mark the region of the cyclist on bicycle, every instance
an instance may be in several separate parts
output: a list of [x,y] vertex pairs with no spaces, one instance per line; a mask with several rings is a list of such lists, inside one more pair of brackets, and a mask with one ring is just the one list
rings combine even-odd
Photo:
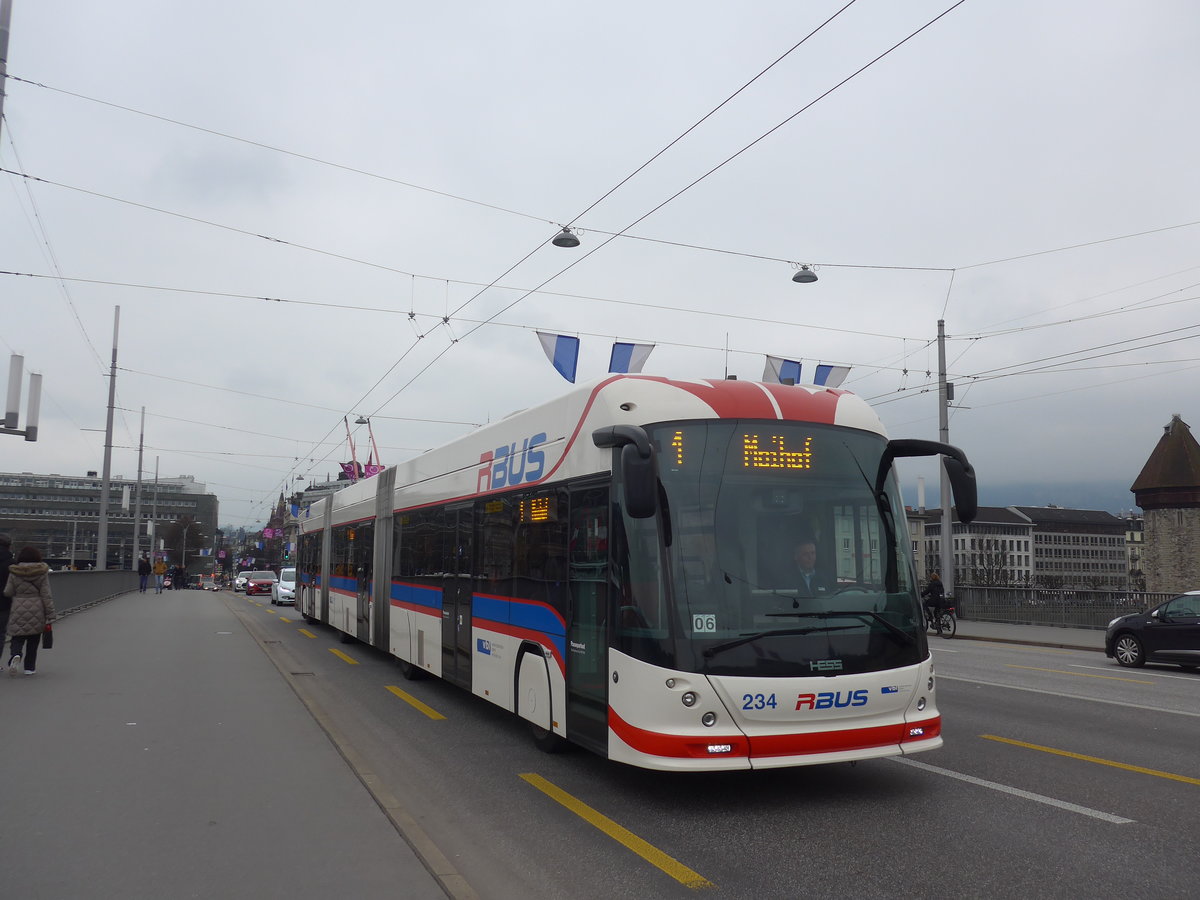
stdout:
[[937,623],[945,606],[945,588],[937,572],[930,574],[929,581],[925,589],[920,593],[925,600],[925,605],[927,617],[930,622]]

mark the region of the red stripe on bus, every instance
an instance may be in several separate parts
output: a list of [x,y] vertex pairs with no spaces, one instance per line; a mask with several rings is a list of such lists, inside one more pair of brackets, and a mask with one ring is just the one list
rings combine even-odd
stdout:
[[[654,756],[678,758],[747,757],[748,744],[744,735],[679,736],[662,734],[639,728],[626,722],[610,707],[608,711],[608,726],[619,738],[636,751]],[[708,749],[714,745],[729,745],[729,752],[713,753]]]
[[[939,736],[941,725],[940,717],[918,722],[821,732],[757,736],[748,739],[742,735],[732,736],[715,734],[709,737],[666,735],[639,728],[626,722],[610,707],[608,715],[610,729],[628,745],[639,752],[654,756],[676,758],[748,757],[754,758],[798,756],[851,751],[898,745],[908,741],[929,740]],[[711,752],[709,748],[715,745],[730,745],[729,752]],[[912,729],[920,729],[920,734],[912,734]]]
[[504,634],[522,640],[527,640],[549,650],[559,669],[565,677],[565,661],[556,646],[546,640],[546,635],[540,632],[504,623],[473,617],[472,625],[479,628]]
[[823,424],[834,424],[839,397],[846,392],[829,389],[816,392],[781,384],[763,384],[779,405],[784,418],[800,420]]

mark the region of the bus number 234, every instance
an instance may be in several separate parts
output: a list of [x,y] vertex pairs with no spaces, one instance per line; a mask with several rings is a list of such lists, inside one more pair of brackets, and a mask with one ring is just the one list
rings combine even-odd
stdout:
[[742,710],[749,710],[771,708],[773,709],[777,707],[776,695],[773,693],[769,695],[757,694],[744,694]]

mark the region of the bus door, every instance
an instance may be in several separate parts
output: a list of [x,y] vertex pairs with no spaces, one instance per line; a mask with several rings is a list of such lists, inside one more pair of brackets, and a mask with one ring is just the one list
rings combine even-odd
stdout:
[[355,637],[365,643],[370,643],[370,626],[373,584],[374,540],[374,524],[365,522],[356,528],[355,564],[355,579],[357,594],[355,632]]
[[442,677],[452,683],[471,689],[471,675],[472,597],[474,581],[473,558],[473,505],[469,503],[446,508],[443,537],[443,559],[445,564],[443,590]]
[[573,487],[570,500],[569,564],[570,604],[567,640],[567,731],[571,740],[600,753],[605,753],[607,748],[607,676],[608,542],[609,488],[606,484]]

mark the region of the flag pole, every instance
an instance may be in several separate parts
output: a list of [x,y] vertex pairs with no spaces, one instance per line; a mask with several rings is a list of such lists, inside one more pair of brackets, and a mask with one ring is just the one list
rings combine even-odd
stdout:
[[344,415],[344,420],[351,457],[352,470],[351,477],[352,482],[357,481],[359,470],[357,461],[355,448],[348,422],[348,417]]

